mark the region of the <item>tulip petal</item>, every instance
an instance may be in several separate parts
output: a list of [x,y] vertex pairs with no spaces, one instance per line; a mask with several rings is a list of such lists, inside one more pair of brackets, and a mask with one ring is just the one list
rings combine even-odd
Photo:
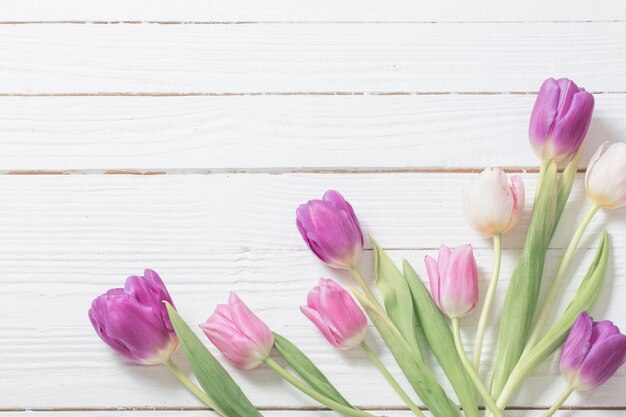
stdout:
[[593,345],[579,370],[576,380],[575,387],[580,390],[589,390],[595,388],[608,380],[623,365],[626,360],[626,336],[621,334],[613,334],[607,338]]
[[593,326],[592,318],[586,312],[582,312],[578,317],[572,326],[561,353],[560,363],[561,371],[569,375],[575,372],[577,368],[581,365],[590,348],[590,342]]

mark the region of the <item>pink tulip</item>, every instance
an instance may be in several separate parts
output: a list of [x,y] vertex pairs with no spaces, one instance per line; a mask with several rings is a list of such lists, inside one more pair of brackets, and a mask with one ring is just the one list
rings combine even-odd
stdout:
[[426,255],[425,263],[430,282],[432,298],[441,310],[450,318],[461,318],[471,313],[477,305],[478,297],[477,268],[471,245],[464,245],[452,250],[442,244],[439,253],[438,261]]
[[465,190],[463,196],[463,209],[466,219],[472,228],[485,237],[492,237],[497,234],[502,234],[506,233],[516,226],[523,213],[525,199],[524,184],[519,176],[512,176],[509,185],[505,172],[498,168],[487,168],[477,176]]
[[269,355],[274,343],[274,337],[268,326],[254,314],[238,297],[235,293],[231,293],[229,298],[228,305],[220,304],[212,315],[200,327],[212,343],[237,367],[241,369],[252,369],[260,365]]
[[336,191],[328,190],[321,200],[311,200],[299,206],[296,212],[296,225],[302,237],[313,253],[322,261],[330,267],[342,269],[350,269],[358,263],[362,253],[364,241],[359,222],[350,204]]
[[346,350],[361,344],[366,333],[367,319],[348,292],[335,282],[329,279],[321,278],[318,285],[309,292],[307,299],[307,306],[302,306],[301,311],[321,332],[332,345],[342,350]]

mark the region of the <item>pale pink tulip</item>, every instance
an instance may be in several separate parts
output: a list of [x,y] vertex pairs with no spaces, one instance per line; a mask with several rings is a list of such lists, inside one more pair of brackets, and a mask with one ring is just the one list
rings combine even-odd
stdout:
[[222,304],[218,305],[214,313],[200,327],[212,343],[237,367],[241,369],[252,369],[260,365],[269,355],[274,343],[274,337],[268,326],[254,314],[239,298],[235,293],[231,293],[229,298],[228,305]]
[[438,261],[428,255],[425,260],[426,267],[430,282],[432,298],[441,310],[450,318],[461,318],[471,313],[477,305],[478,297],[477,268],[471,245],[464,245],[452,250],[442,244],[439,253]]
[[367,320],[364,314],[347,291],[330,279],[321,278],[318,285],[309,292],[307,299],[307,306],[301,306],[301,312],[310,319],[332,345],[342,350],[346,350],[358,345],[362,342],[366,332]]

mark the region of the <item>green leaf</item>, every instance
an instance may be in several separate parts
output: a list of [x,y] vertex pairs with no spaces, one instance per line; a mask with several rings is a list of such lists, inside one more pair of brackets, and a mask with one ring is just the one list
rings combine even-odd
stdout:
[[576,153],[567,165],[563,172],[558,179],[557,190],[557,200],[555,218],[553,232],[554,233],[572,189],[573,185],[580,162],[582,151],[582,146]]
[[590,311],[598,301],[604,285],[610,249],[609,244],[608,234],[603,232],[601,243],[586,275],[564,313],[532,349],[525,354],[515,368],[503,391],[503,399],[498,401],[499,406],[506,403],[508,399],[528,375],[532,372],[563,344],[573,323],[582,311]]
[[532,216],[523,250],[511,278],[505,299],[501,319],[495,368],[491,383],[491,393],[494,398],[498,398],[513,369],[519,360],[528,339],[539,295],[546,253],[555,223],[557,196],[557,176],[556,163],[552,162],[542,166]]
[[389,318],[381,309],[371,303],[364,294],[352,287],[353,292],[377,329],[409,382],[417,394],[435,417],[461,417],[460,411],[456,404],[449,399],[445,392],[421,359],[408,343]]
[[342,396],[325,376],[303,352],[295,345],[287,339],[274,332],[275,342],[274,346],[279,353],[296,372],[314,389],[319,393],[339,403],[348,407],[355,408]]
[[228,373],[209,351],[171,305],[166,303],[169,316],[187,359],[198,381],[204,390],[216,405],[219,413],[226,417],[253,417],[262,415],[249,400]]
[[375,261],[375,268],[376,284],[382,296],[387,314],[405,339],[413,349],[419,350],[416,335],[416,323],[413,308],[413,302],[409,288],[403,276],[386,252],[382,249],[374,239],[370,236],[370,240],[374,249]]
[[445,319],[433,301],[430,294],[408,261],[404,260],[403,265],[404,277],[410,289],[416,313],[426,339],[432,351],[455,391],[463,408],[466,417],[475,417],[479,415],[477,397],[471,381],[457,353],[452,333]]

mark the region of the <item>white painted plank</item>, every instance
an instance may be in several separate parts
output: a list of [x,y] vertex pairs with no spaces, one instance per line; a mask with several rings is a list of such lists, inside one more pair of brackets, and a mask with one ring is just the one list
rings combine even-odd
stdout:
[[[54,246],[90,251],[107,242],[113,245],[107,248],[122,256],[132,254],[138,246],[148,243],[155,249],[169,244],[170,239],[176,239],[176,244],[188,247],[198,245],[215,250],[282,249],[305,249],[295,226],[295,211],[298,205],[312,198],[320,198],[324,191],[333,188],[343,193],[352,203],[366,232],[371,233],[386,247],[403,249],[437,248],[443,236],[449,245],[471,242],[476,247],[491,247],[490,242],[477,236],[463,219],[460,203],[460,194],[474,174],[449,174],[413,173],[408,174],[291,174],[285,175],[251,174],[126,176],[122,175],[20,176],[0,176],[0,189],[5,198],[0,201],[1,246],[10,251],[17,248],[16,244],[29,242],[23,249],[31,253]],[[589,205],[580,174],[562,222],[570,225],[558,229],[552,244],[556,248],[566,248],[572,229]],[[626,248],[624,209],[600,212],[588,230],[597,233],[607,220],[614,247]],[[522,244],[528,222],[536,174],[524,174],[523,178],[527,187],[527,210],[518,227],[504,239],[506,246],[520,248]]]
[[626,23],[616,22],[588,23],[529,23],[368,24],[161,25],[122,24],[118,25],[52,24],[0,25],[0,93],[115,93],[120,92],[185,93],[352,92],[480,92],[535,91],[546,76],[569,76],[591,91],[626,91],[625,76]]
[[[0,308],[0,339],[13,341],[0,344],[0,403],[5,407],[30,408],[55,407],[98,407],[193,406],[197,403],[158,367],[129,366],[114,355],[96,338],[84,315],[92,297],[121,282],[125,276],[149,266],[158,270],[166,280],[183,316],[192,324],[198,323],[234,289],[276,330],[290,337],[315,359],[350,399],[362,405],[398,405],[394,396],[360,352],[339,353],[330,347],[296,310],[319,275],[338,277],[346,284],[348,279],[322,266],[304,247],[293,225],[293,210],[299,201],[320,193],[329,184],[340,185],[353,202],[366,230],[373,233],[386,248],[436,248],[444,235],[446,243],[453,245],[469,241],[475,245],[482,278],[489,275],[491,259],[488,242],[478,238],[465,226],[458,211],[458,187],[470,177],[466,174],[239,175],[135,176],[0,176],[0,192],[9,197],[0,201],[0,264],[3,298]],[[601,219],[609,220],[614,252],[607,284],[595,316],[614,319],[619,325],[624,315],[624,263],[620,261],[625,246],[623,209],[598,219],[591,229],[597,231]],[[300,406],[313,404],[278,381],[266,368],[234,375],[257,405],[267,406]],[[554,359],[530,379],[526,390],[514,401],[517,405],[547,406],[562,386]],[[612,382],[592,394],[573,398],[569,404],[592,406],[624,406],[620,388],[626,383],[626,371],[622,370]],[[501,286],[496,303],[500,303],[516,258],[527,218],[518,232],[506,239]],[[395,261],[407,257],[423,275],[422,258],[435,250],[392,250]],[[579,252],[581,266],[563,300],[567,299],[594,251],[585,248]],[[561,250],[550,251],[546,277],[553,275]],[[369,337],[387,364],[393,363],[372,330]],[[476,316],[464,322],[464,337],[469,347]],[[582,214],[570,207],[563,220],[571,223]],[[365,272],[371,268],[371,254],[368,250],[361,264]],[[567,237],[561,229],[554,247],[562,247]],[[582,248],[596,246],[590,234],[583,239]],[[573,205],[584,204],[577,184]],[[492,353],[493,340],[489,338],[484,348]],[[485,353],[485,366],[492,362],[493,355]],[[355,375],[369,384],[354,384]],[[525,175],[532,191],[533,175]]]
[[[527,141],[528,119],[535,95],[415,95],[410,96],[291,96],[199,97],[0,97],[0,168],[5,171],[45,170],[56,171],[87,170],[189,171],[236,170],[265,170],[270,171],[331,169],[441,169],[478,168],[486,166],[536,167],[538,162]],[[626,141],[626,94],[602,94],[596,96],[596,110],[583,155],[583,166],[601,141]]]
[[4,0],[0,16],[0,21],[57,21],[61,20],[82,21],[183,21],[188,22],[313,21],[417,21],[421,22],[444,21],[516,21],[613,20],[626,19],[626,8],[620,0],[607,0],[596,2],[559,0],[548,2],[537,0],[530,0],[525,2],[488,0],[472,3],[460,0],[450,0],[443,2],[396,0],[382,2],[370,0],[361,1],[351,0],[338,2],[327,0],[312,2],[297,0],[277,0],[265,1],[262,8],[254,0],[235,0],[224,2],[193,0],[173,3],[165,0],[150,1],[146,0],[134,1],[112,0],[105,3],[94,0],[64,0],[51,3],[44,0]]

